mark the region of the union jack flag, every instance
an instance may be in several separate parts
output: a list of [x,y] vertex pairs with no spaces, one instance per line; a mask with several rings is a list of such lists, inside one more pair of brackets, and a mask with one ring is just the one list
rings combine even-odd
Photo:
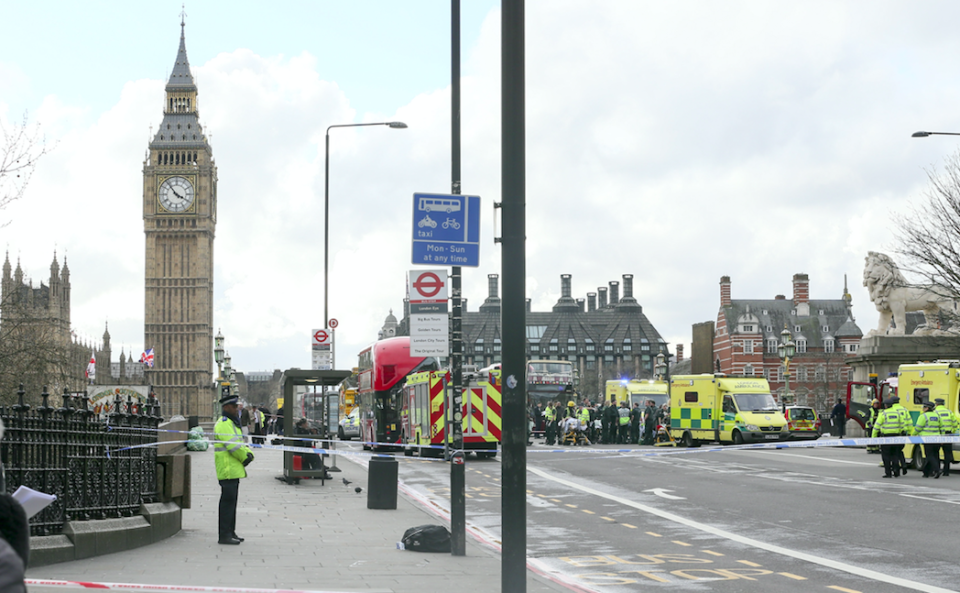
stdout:
[[140,363],[145,364],[148,368],[153,368],[154,364],[154,349],[150,348],[143,352],[140,359]]

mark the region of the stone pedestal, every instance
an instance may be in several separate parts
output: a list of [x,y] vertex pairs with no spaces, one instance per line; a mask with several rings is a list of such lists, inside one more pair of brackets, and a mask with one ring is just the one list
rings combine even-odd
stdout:
[[864,338],[861,342],[857,356],[846,359],[853,371],[853,382],[868,382],[870,373],[876,373],[880,381],[886,378],[892,373],[895,377],[900,365],[921,362],[932,362],[938,360],[960,360],[960,337],[931,337],[906,335],[908,336],[878,336]]

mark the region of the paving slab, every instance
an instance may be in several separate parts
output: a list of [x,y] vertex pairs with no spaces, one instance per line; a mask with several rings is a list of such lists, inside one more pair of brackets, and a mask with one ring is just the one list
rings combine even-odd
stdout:
[[[319,480],[304,480],[293,486],[275,479],[282,474],[282,452],[270,450],[258,450],[255,462],[248,467],[249,477],[240,483],[237,531],[246,540],[237,547],[217,544],[218,485],[215,474],[212,450],[192,453],[192,508],[183,510],[181,532],[165,540],[136,549],[27,570],[27,579],[188,586],[311,590],[315,591],[417,593],[446,590],[461,593],[487,593],[501,590],[500,554],[467,535],[466,556],[456,557],[449,554],[429,554],[400,550],[396,546],[407,528],[424,524],[445,524],[400,492],[396,510],[367,510],[367,473],[364,467],[341,456],[337,466],[342,470],[322,485]],[[527,592],[540,593],[569,590],[528,571]],[[54,587],[31,585],[31,592],[65,590]],[[344,486],[343,477],[353,483]]]

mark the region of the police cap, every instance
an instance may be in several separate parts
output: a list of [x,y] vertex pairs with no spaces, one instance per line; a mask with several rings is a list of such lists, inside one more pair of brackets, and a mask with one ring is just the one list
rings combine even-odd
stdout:
[[239,395],[233,395],[227,394],[222,396],[219,402],[222,405],[237,404],[239,401]]
[[941,405],[945,404],[945,402],[944,398],[937,398],[934,400],[936,404]]
[[887,400],[890,404],[896,404],[900,402],[900,398],[898,396],[894,395]]
[[927,408],[933,408],[935,407],[935,403],[928,400],[922,402],[922,407]]

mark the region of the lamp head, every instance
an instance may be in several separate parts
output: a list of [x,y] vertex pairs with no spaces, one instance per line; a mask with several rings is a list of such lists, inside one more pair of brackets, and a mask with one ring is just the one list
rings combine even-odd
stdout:
[[405,123],[398,121],[394,121],[392,122],[388,122],[386,125],[391,128],[400,129],[404,129],[408,127]]
[[930,136],[932,134],[930,132],[922,131],[918,131],[914,133],[911,136],[915,138],[926,137]]

